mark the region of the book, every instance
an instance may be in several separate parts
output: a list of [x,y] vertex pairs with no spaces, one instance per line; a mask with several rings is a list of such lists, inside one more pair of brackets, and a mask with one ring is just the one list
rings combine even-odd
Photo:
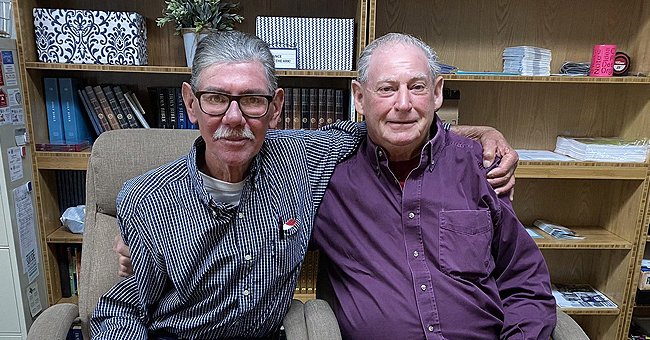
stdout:
[[564,308],[617,308],[617,305],[601,292],[595,289],[590,284],[552,284],[552,293],[556,301],[557,306]]
[[334,123],[335,115],[335,93],[334,89],[329,88],[327,89],[326,90],[326,110],[325,125],[328,125]]
[[37,151],[55,151],[74,152],[78,152],[87,149],[91,145],[89,141],[83,141],[76,144],[70,144],[62,143],[64,144],[42,143],[36,143],[35,147]]
[[542,238],[544,237],[531,228],[525,228],[529,236],[531,236],[531,238]]
[[96,136],[98,136],[104,131],[102,126],[97,116],[94,111],[88,98],[84,90],[80,89],[77,89],[77,94],[87,115],[95,132]]
[[318,128],[318,88],[309,88],[309,125],[308,129],[315,130]]
[[335,108],[334,123],[342,121],[346,119],[343,106],[344,101],[343,94],[343,90],[341,89],[336,89],[335,92]]
[[140,107],[136,102],[134,93],[128,92],[124,94],[125,99],[127,103],[131,108],[135,115],[140,125],[144,128],[150,128],[149,124],[148,123],[144,117],[144,113]]
[[520,160],[535,161],[554,161],[565,162],[578,161],[572,158],[552,151],[544,150],[516,149],[517,153],[519,154]]
[[109,105],[115,116],[119,124],[121,129],[130,128],[130,126],[128,122],[125,114],[122,110],[119,104],[113,91],[110,86],[103,86],[101,88],[107,100]]
[[67,298],[72,297],[69,276],[69,270],[68,259],[66,251],[64,247],[58,247],[58,253],[57,260],[59,272],[59,278],[61,289],[61,293],[62,297]]
[[92,89],[96,97],[101,108],[102,112],[104,112],[106,118],[112,130],[120,129],[121,127],[120,123],[119,123],[115,114],[112,110],[104,93],[100,86],[93,86]]
[[540,219],[536,219],[533,224],[541,230],[545,232],[551,236],[556,239],[583,239],[585,238],[575,233],[574,231],[567,227],[552,223],[548,221]]
[[284,115],[283,120],[282,129],[291,129],[293,125],[293,88],[285,88],[285,92],[284,109],[283,107]]
[[327,107],[327,102],[326,89],[322,88],[318,88],[318,117],[317,128],[321,128],[322,126],[326,125]]
[[102,108],[92,86],[84,86],[84,91],[90,103],[92,108],[96,115],[101,125],[103,130],[106,131],[112,130],[112,127],[109,122],[107,117]]
[[642,163],[646,162],[650,142],[647,138],[631,139],[626,139],[618,137],[591,137],[577,138],[571,137],[557,136],[555,152],[561,154],[583,161],[610,162],[619,162]]
[[58,78],[59,91],[61,108],[63,115],[63,121],[66,143],[71,144],[76,144],[85,141],[93,141],[88,124],[86,119],[87,115],[82,112],[80,100],[77,94],[78,85],[76,80],[71,78]]
[[300,129],[302,121],[302,107],[301,88],[293,88],[293,114],[292,116],[293,120],[292,125],[288,128],[293,129]]
[[54,78],[45,77],[47,78],[43,78],[44,88],[45,105],[47,113],[47,118],[49,137],[50,143],[59,144],[65,144],[65,139],[62,109],[61,110],[58,84],[58,80]]
[[176,88],[170,87],[166,88],[162,88],[165,93],[165,98],[167,107],[168,115],[168,128],[174,129],[178,128],[177,123],[178,125],[177,107],[175,89]]
[[308,88],[301,88],[301,122],[300,129],[310,130],[310,94]]
[[127,121],[130,128],[138,128],[140,127],[136,119],[134,111],[131,108],[126,101],[124,93],[119,85],[115,85],[112,89],[115,96],[122,111],[125,116]]
[[186,110],[185,104],[182,97],[182,89],[177,87],[174,92],[176,105],[177,119],[177,128],[182,129],[189,129],[189,121]]

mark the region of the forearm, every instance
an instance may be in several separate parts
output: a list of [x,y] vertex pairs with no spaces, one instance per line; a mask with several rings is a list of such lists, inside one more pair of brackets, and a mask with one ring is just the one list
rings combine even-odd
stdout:
[[486,126],[481,126],[459,125],[451,125],[451,131],[459,135],[475,140],[479,141],[483,134],[488,131],[493,130],[493,128]]
[[502,204],[502,216],[499,235],[500,239],[500,244],[497,256],[497,282],[504,309],[504,322],[502,337],[506,339],[523,331],[526,339],[548,339],[555,325],[556,319],[555,301],[551,293],[549,273],[540,251],[518,221],[509,204]]
[[93,339],[147,339],[147,320],[140,317],[147,314],[142,312],[138,302],[137,286],[135,278],[132,276],[120,282],[100,298],[96,308],[92,315],[90,322],[91,331]]

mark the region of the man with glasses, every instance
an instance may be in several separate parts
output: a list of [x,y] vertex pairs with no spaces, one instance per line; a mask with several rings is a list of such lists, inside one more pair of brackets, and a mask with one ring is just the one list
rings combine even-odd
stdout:
[[275,336],[290,304],[312,229],[314,217],[336,164],[352,154],[365,137],[365,124],[342,122],[321,131],[298,131],[274,130],[283,104],[284,94],[275,77],[273,58],[266,44],[257,38],[240,32],[221,32],[205,37],[197,47],[190,83],[182,83],[182,93],[190,120],[199,126],[200,136],[194,143],[188,155],[126,182],[117,199],[118,220],[125,243],[130,246],[134,274],[119,283],[101,298],[91,320],[93,339],[193,338],[266,338]]

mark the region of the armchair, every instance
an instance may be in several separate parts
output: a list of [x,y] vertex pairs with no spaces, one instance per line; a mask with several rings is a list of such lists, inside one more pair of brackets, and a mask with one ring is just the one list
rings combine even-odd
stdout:
[[[78,317],[81,322],[82,330],[85,339],[89,339],[89,319],[100,297],[104,293],[121,279],[117,274],[117,260],[112,248],[114,237],[120,232],[117,223],[115,202],[118,193],[125,181],[179,157],[189,151],[192,142],[199,135],[197,130],[126,129],[104,132],[94,143],[87,170],[86,215],[80,276],[78,305],[68,303],[58,304],[46,309],[35,321],[28,332],[28,340],[44,339],[65,339],[72,322]],[[288,339],[310,339],[307,334],[319,334],[321,325],[306,325],[305,318],[312,319],[309,315],[315,311],[311,301],[304,307],[302,302],[294,300],[283,322]],[[329,308],[330,323],[336,319]]]

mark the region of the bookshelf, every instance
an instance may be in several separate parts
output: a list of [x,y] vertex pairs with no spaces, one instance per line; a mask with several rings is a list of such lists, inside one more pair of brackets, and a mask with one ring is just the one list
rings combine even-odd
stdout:
[[[146,112],[151,112],[146,87],[180,86],[181,82],[189,80],[190,70],[186,65],[182,37],[174,35],[173,24],[161,28],[156,26],[155,19],[163,14],[164,0],[103,2],[84,0],[12,0],[17,30],[17,43],[22,64],[20,75],[22,79],[28,129],[33,143],[43,143],[48,141],[47,117],[45,111],[42,77],[66,77],[77,78],[88,84],[122,84],[135,91]],[[37,59],[32,10],[39,7],[50,8],[120,11],[131,11],[139,13],[146,18],[148,45],[149,65],[142,66],[43,63]],[[41,243],[50,304],[77,301],[76,297],[62,298],[56,249],[70,245],[81,244],[83,240],[81,236],[70,233],[61,227],[57,199],[56,172],[66,170],[86,170],[90,151],[74,152],[47,152],[33,150],[34,187],[38,212],[38,221],[42,236]],[[297,1],[281,0],[254,0],[241,3],[241,13],[245,18],[244,22],[236,26],[240,31],[255,33],[255,16],[277,16],[355,18],[355,52],[359,51],[366,45],[368,0],[337,2],[319,0]],[[349,88],[350,80],[356,76],[356,71],[280,70],[280,86],[303,86]],[[315,292],[307,290],[299,292],[302,299],[313,297]]]
[[[619,308],[603,310],[566,310],[584,329],[592,339],[626,339],[633,311],[641,256],[648,237],[648,164],[521,162],[516,172],[517,179],[514,206],[519,218],[529,227],[536,218],[543,218],[572,227],[587,237],[582,241],[559,241],[547,238],[536,240],[546,259],[554,282],[590,284],[616,302]],[[650,68],[650,2],[639,0],[627,1],[625,6],[611,0],[545,1],[488,0],[479,2],[414,0],[407,2],[392,0],[369,0],[368,41],[391,31],[406,32],[422,38],[437,51],[442,62],[456,66],[465,71],[502,71],[502,50],[507,46],[532,45],[552,49],[551,72],[557,72],[563,61],[591,61],[592,45],[612,42],[632,57],[631,73],[648,73]],[[624,77],[602,78],[549,76],[545,77],[467,75],[445,75],[445,87],[460,90],[459,123],[496,126],[515,148],[554,150],[556,135],[595,136],[650,137],[650,77]]]

